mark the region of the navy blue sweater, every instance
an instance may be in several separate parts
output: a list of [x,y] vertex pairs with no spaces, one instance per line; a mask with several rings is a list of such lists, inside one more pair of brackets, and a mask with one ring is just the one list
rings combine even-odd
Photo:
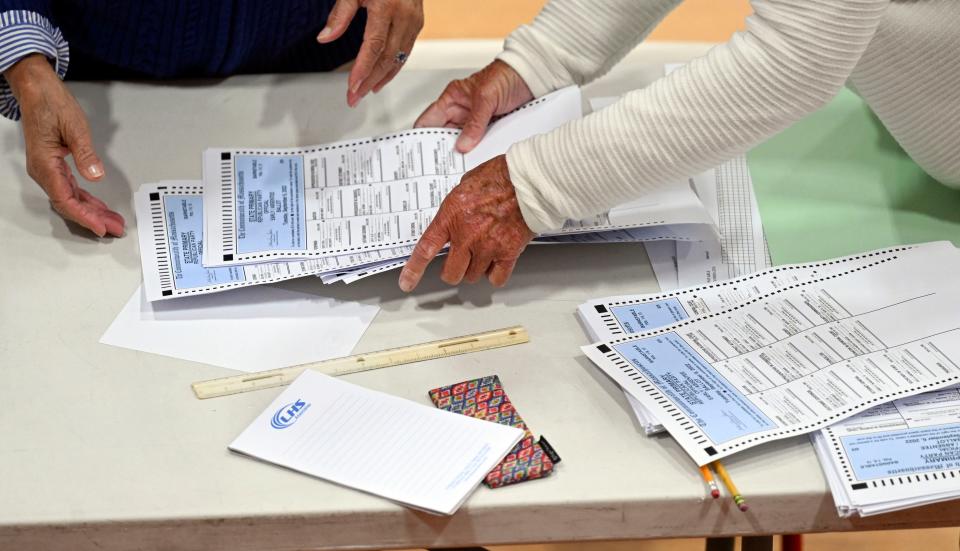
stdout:
[[362,40],[365,13],[361,10],[344,36],[329,45],[319,45],[314,39],[325,23],[335,0],[0,0],[0,13],[11,10],[29,10],[42,15],[61,30],[69,44],[70,56],[67,78],[80,79],[219,77],[241,73],[322,71],[332,69],[353,59]]

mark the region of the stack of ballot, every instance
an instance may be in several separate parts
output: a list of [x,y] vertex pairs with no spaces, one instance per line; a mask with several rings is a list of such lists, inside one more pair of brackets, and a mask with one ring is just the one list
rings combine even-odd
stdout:
[[[151,301],[203,294],[306,276],[319,276],[324,283],[351,282],[402,266],[447,194],[467,171],[507,150],[513,143],[551,130],[582,115],[580,89],[572,87],[541,97],[493,123],[481,143],[470,153],[462,154],[453,149],[460,130],[443,128],[414,129],[394,134],[307,147],[280,149],[245,148],[209,149],[203,153],[203,180],[161,182],[143,185],[135,197],[146,297]],[[571,220],[557,233],[537,237],[538,244],[673,241],[696,242],[717,240],[717,222],[695,191],[694,178],[663,185],[660,191],[586,220]]]
[[959,464],[960,400],[953,386],[960,383],[960,292],[951,282],[960,264],[960,252],[950,243],[940,242],[886,249],[814,263],[781,266],[729,280],[657,294],[609,297],[582,304],[577,314],[596,343],[582,348],[588,357],[627,392],[650,429],[663,427],[700,465],[770,441],[820,431],[814,438],[841,515],[870,514],[955,497]]
[[874,515],[954,499],[960,497],[960,388],[953,387],[924,393],[879,405],[813,434],[814,446],[835,500],[838,512],[843,517]]

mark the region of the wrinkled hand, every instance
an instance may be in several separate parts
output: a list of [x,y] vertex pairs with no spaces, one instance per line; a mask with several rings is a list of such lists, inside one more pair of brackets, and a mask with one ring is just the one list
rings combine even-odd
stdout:
[[465,79],[450,82],[439,98],[422,113],[415,123],[415,127],[458,127],[464,129],[456,143],[457,150],[464,154],[473,149],[482,138],[492,118],[509,112],[533,99],[532,92],[517,72],[507,64],[498,59]]
[[20,105],[23,131],[26,147],[26,162],[27,172],[47,194],[54,209],[64,218],[85,227],[101,237],[107,235],[122,236],[124,232],[124,218],[108,207],[105,203],[80,187],[65,158],[71,154],[77,169],[87,181],[100,181],[104,175],[104,168],[94,149],[86,117],[79,104],[54,72],[46,58],[41,55],[32,55],[23,59],[6,71],[4,75]]
[[415,41],[424,23],[422,0],[337,0],[323,29],[317,37],[318,43],[330,43],[344,34],[360,7],[367,10],[367,20],[362,44],[348,79],[347,103],[352,107],[356,105],[371,91],[376,93],[392,80],[402,67],[402,63],[396,61],[396,54],[403,51],[408,57],[414,46]]
[[410,292],[418,285],[427,266],[449,241],[450,248],[440,278],[449,285],[457,285],[464,279],[473,284],[486,275],[492,284],[498,287],[503,286],[510,277],[520,254],[535,235],[524,222],[509,174],[505,156],[501,155],[484,163],[464,175],[459,184],[447,195],[433,221],[421,237],[400,275],[399,286],[404,292]]

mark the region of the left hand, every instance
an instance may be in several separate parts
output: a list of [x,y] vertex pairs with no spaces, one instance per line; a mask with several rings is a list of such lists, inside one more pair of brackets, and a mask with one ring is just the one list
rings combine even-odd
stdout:
[[[317,37],[318,42],[323,44],[331,42],[343,35],[360,7],[367,9],[367,20],[362,44],[348,79],[347,103],[352,107],[356,106],[362,98],[372,91],[376,93],[386,85],[400,70],[406,58],[410,55],[417,37],[424,24],[422,0],[337,0],[323,29]],[[398,52],[403,54],[404,60],[398,60]]]
[[426,268],[449,241],[450,249],[441,274],[441,279],[451,285],[457,285],[464,279],[473,284],[486,275],[494,286],[501,287],[507,282],[521,253],[535,235],[524,222],[509,173],[505,155],[500,155],[480,165],[464,175],[460,182],[445,198],[432,222],[420,239],[400,275],[399,286],[404,292],[410,292],[418,285]]

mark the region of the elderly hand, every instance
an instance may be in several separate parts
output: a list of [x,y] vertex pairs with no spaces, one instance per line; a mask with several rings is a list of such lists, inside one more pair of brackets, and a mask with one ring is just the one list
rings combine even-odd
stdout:
[[20,105],[25,143],[27,172],[47,194],[54,209],[64,218],[85,227],[101,237],[107,234],[122,236],[124,232],[124,218],[100,200],[79,186],[66,160],[67,155],[71,155],[78,171],[89,181],[100,181],[104,175],[104,168],[94,149],[86,117],[79,104],[58,77],[45,57],[35,54],[22,59],[3,73]]
[[439,98],[422,113],[415,123],[415,127],[459,127],[464,130],[456,143],[457,150],[464,154],[473,149],[482,138],[493,116],[507,113],[533,99],[530,89],[517,72],[507,64],[496,60],[483,69],[464,79],[451,81]]
[[535,235],[524,222],[509,174],[505,156],[500,155],[475,168],[463,176],[460,183],[446,197],[432,222],[420,239],[400,275],[399,286],[404,292],[410,292],[418,285],[427,266],[449,241],[450,249],[441,274],[441,280],[453,286],[465,279],[473,284],[486,274],[492,284],[499,287],[507,282],[522,251]]
[[377,92],[393,79],[412,50],[416,39],[424,23],[422,0],[337,0],[323,29],[317,37],[318,43],[330,43],[344,34],[360,7],[367,10],[367,20],[362,44],[348,79],[347,102],[352,107],[371,91]]

